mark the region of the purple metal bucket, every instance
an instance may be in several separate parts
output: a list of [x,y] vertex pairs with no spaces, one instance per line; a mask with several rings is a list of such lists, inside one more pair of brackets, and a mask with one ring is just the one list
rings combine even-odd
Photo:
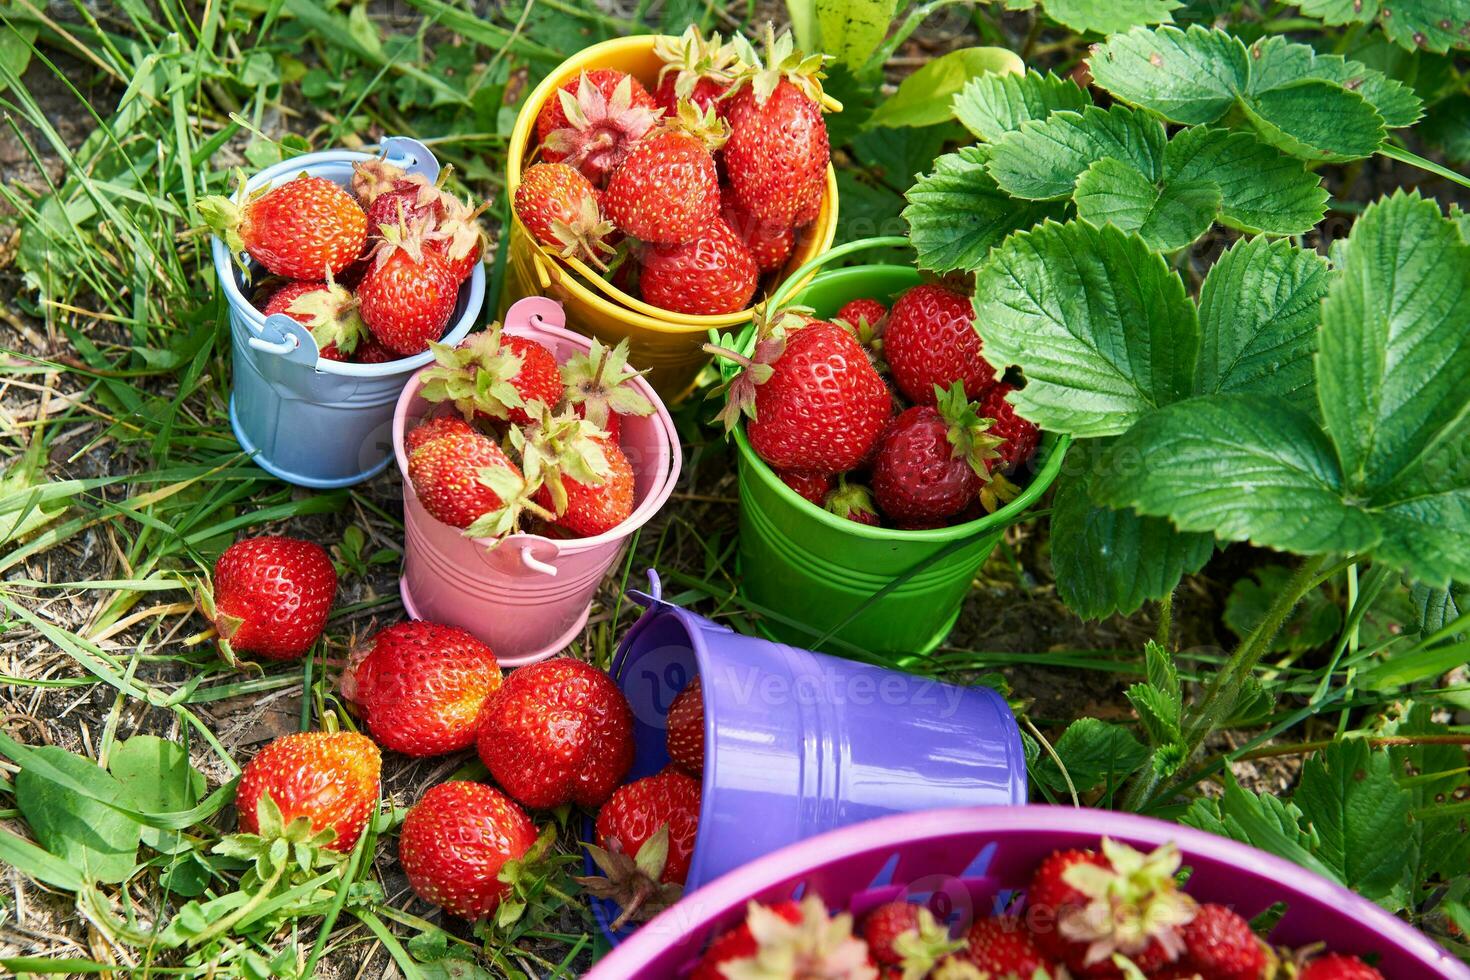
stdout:
[[974,915],[986,916],[1026,885],[1035,866],[1056,848],[1095,847],[1103,834],[1145,850],[1173,840],[1192,874],[1185,889],[1198,900],[1227,904],[1251,918],[1279,900],[1288,907],[1269,937],[1273,943],[1297,946],[1321,940],[1336,952],[1379,956],[1377,965],[1388,980],[1470,980],[1470,969],[1413,927],[1353,893],[1294,864],[1238,842],[1195,829],[1131,814],[1058,806],[1023,806],[955,809],[893,816],[839,830],[769,855],[687,895],[593,967],[586,980],[673,980],[684,975],[711,937],[742,921],[748,900],[770,902],[815,892],[832,908],[851,908],[858,916],[880,903],[900,898],[926,902],[939,918],[958,926]]
[[[739,634],[661,599],[660,579],[650,571],[650,594],[629,592],[647,611],[631,629],[614,656],[611,673],[634,709],[637,752],[630,780],[656,773],[667,765],[665,718],[671,701],[693,676],[700,675],[705,706],[705,760],[700,824],[686,887],[689,891],[778,849],[840,827],[894,813],[964,805],[1012,805],[1026,802],[1027,786],[1024,753],[1017,724],[1005,700],[989,688],[957,686]],[[604,927],[617,913],[608,903],[593,903]]]

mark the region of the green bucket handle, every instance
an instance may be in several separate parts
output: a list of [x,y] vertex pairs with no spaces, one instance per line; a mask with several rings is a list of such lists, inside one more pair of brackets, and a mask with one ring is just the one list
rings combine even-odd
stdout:
[[767,308],[779,307],[790,294],[798,289],[812,273],[835,260],[857,252],[887,247],[912,247],[910,240],[904,236],[883,236],[852,241],[833,248],[815,257],[800,267],[777,288],[763,305]]

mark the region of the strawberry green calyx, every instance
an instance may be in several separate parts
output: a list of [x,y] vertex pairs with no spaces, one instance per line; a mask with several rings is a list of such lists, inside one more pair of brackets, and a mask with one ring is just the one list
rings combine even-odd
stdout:
[[328,269],[324,287],[304,294],[293,300],[287,308],[288,312],[307,327],[320,350],[334,343],[343,354],[351,354],[368,331],[358,312],[356,299],[347,289],[336,283]]
[[502,930],[519,920],[555,869],[557,862],[552,850],[556,840],[556,824],[550,823],[542,830],[533,844],[521,857],[507,860],[502,866],[497,876],[498,881],[508,886],[510,891],[501,901],[496,911],[495,925]]
[[292,883],[300,883],[320,868],[332,867],[346,860],[347,855],[328,846],[337,838],[336,830],[330,826],[314,831],[310,817],[301,814],[287,824],[279,806],[268,792],[261,792],[256,805],[257,833],[239,832],[225,836],[210,850],[213,854],[253,862],[253,875],[260,882],[283,879]]
[[574,876],[574,880],[592,896],[612,900],[620,906],[621,913],[609,928],[615,932],[629,921],[645,921],[677,902],[683,895],[683,885],[661,882],[669,852],[669,826],[665,822],[649,837],[633,857],[615,846],[608,850],[589,843],[583,844],[603,876]]
[[574,355],[561,365],[562,379],[567,388],[566,400],[569,405],[580,406],[587,421],[605,429],[612,414],[641,416],[653,415],[654,405],[630,382],[647,373],[628,368],[629,340],[623,339],[611,350],[594,338],[587,352]]
[[230,641],[244,623],[243,618],[220,611],[217,607],[213,592],[209,586],[201,582],[197,586],[195,593],[196,606],[204,617],[212,624],[216,634],[217,644],[221,660],[229,667],[234,668],[241,665]]
[[550,222],[551,232],[561,246],[559,255],[564,258],[579,258],[603,272],[610,274],[614,268],[607,263],[606,257],[616,255],[617,249],[606,241],[615,233],[615,224],[603,217],[594,197],[582,198],[576,216],[570,223],[554,218]]
[[815,980],[877,980],[878,972],[870,961],[867,944],[852,935],[853,916],[846,912],[831,917],[818,896],[809,893],[800,904],[801,920],[791,923],[777,913],[754,902],[748,906],[746,924],[758,948],[753,956],[729,960],[720,966],[727,980],[784,980],[795,976]]
[[987,513],[993,513],[1001,507],[1015,499],[1020,494],[1020,488],[1006,478],[1002,472],[993,472],[988,480],[981,487],[979,498],[982,506]]
[[920,907],[917,912],[918,926],[901,934],[893,942],[894,951],[902,958],[902,980],[920,980],[931,975],[932,971],[951,954],[965,948],[966,940],[952,938],[948,927],[939,923],[928,908]]
[[500,539],[518,531],[523,513],[530,513],[544,520],[550,520],[554,517],[530,498],[537,486],[506,466],[492,466],[479,469],[475,475],[480,483],[494,492],[501,501],[501,505],[483,514],[463,530],[464,537]]
[[736,339],[722,334],[719,344],[703,344],[703,351],[738,364],[742,368],[726,383],[714,389],[708,397],[725,396],[725,405],[716,417],[723,422],[726,433],[732,431],[742,417],[756,418],[755,395],[757,386],[766,382],[774,374],[774,365],[783,355],[788,334],[803,327],[811,321],[809,307],[789,306],[769,314],[758,309],[753,320],[757,339],[752,356],[747,357],[735,350]]
[[734,46],[723,41],[720,34],[714,32],[706,40],[697,25],[691,24],[679,37],[661,36],[655,41],[654,52],[664,63],[659,72],[657,80],[661,85],[668,74],[677,72],[674,89],[676,95],[680,100],[689,99],[701,77],[725,84],[732,82],[742,67]]
[[823,94],[821,79],[825,77],[823,66],[832,57],[824,54],[806,55],[796,49],[793,35],[788,31],[776,36],[772,22],[767,22],[764,32],[764,57],[758,54],[748,40],[738,34],[732,41],[739,59],[745,68],[735,79],[725,97],[730,96],[746,84],[750,85],[757,104],[764,105],[781,81],[789,81],[812,100],[820,103]]
[[457,262],[483,248],[485,234],[479,223],[479,217],[488,207],[488,202],[483,202],[477,207],[471,207],[468,202],[461,202],[447,193],[441,197],[447,214],[425,232],[425,240],[442,243],[446,257],[452,262]]
[[396,251],[403,250],[416,263],[422,263],[424,259],[423,247],[430,222],[426,219],[416,222],[411,222],[406,218],[403,203],[398,200],[398,219],[396,223],[386,223],[379,225],[379,235],[381,240],[374,248],[371,254],[371,261],[378,267],[385,265]]
[[662,111],[633,104],[631,75],[620,80],[609,97],[605,97],[584,71],[579,79],[575,95],[561,88],[556,93],[569,125],[547,134],[545,147],[570,165],[586,172],[590,163],[593,169],[602,173],[610,172],[627,152],[628,148],[652,128]]
[[[956,957],[949,957],[940,963],[928,976],[932,980],[989,980],[989,976],[969,961]],[[1038,980],[1042,971],[1038,971],[1037,977],[1027,978],[1027,980]]]
[[878,515],[871,492],[868,488],[860,484],[848,483],[845,476],[838,476],[838,486],[829,493],[824,504],[825,509],[836,516],[865,523],[876,522]]
[[252,198],[264,193],[264,189],[253,194],[247,191],[244,170],[236,169],[236,180],[239,186],[234,199],[221,195],[211,195],[198,200],[195,206],[209,228],[224,241],[232,256],[240,267],[248,272],[248,267],[240,258],[246,247],[240,229],[245,217],[244,207]]
[[511,409],[525,408],[525,402],[512,381],[520,372],[524,358],[501,343],[501,326],[497,323],[490,329],[472,335],[455,348],[432,341],[428,346],[434,354],[436,364],[424,370],[421,376],[421,395],[429,402],[451,402],[469,422],[479,413],[503,420],[508,418]]
[[670,128],[688,133],[696,138],[712,153],[722,148],[729,138],[731,132],[729,123],[717,114],[713,106],[702,110],[691,101],[679,100],[677,114],[664,123]]
[[1110,867],[1089,863],[1074,864],[1063,871],[1063,880],[1088,898],[1088,904],[1073,915],[1062,917],[1057,925],[1062,936],[1070,941],[1089,943],[1084,963],[1092,964],[1112,959],[1115,954],[1134,956],[1156,940],[1171,961],[1184,953],[1184,942],[1179,930],[1194,918],[1198,907],[1191,897],[1179,890],[1175,876],[1183,860],[1177,844],[1168,843],[1146,854],[1104,836],[1101,847]]
[[556,517],[566,513],[568,501],[564,480],[569,479],[583,485],[601,485],[608,476],[611,466],[598,439],[606,437],[606,432],[590,421],[579,417],[570,408],[555,416],[549,407],[541,405],[538,421],[524,430],[513,426],[510,433],[511,444],[521,455],[526,482],[533,487],[545,486],[549,491]]
[[993,420],[980,418],[973,404],[967,400],[962,382],[956,382],[947,391],[935,384],[936,407],[948,425],[947,437],[952,447],[952,458],[963,458],[982,481],[990,479],[990,460],[1001,458],[996,448],[1005,440],[988,433]]

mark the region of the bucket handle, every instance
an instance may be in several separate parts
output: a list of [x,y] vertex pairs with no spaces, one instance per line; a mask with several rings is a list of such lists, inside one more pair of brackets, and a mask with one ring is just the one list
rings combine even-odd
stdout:
[[565,310],[558,301],[542,296],[528,296],[517,301],[508,308],[504,317],[504,327],[509,328],[533,328],[546,327],[565,328],[566,324]]
[[880,236],[849,242],[831,249],[809,260],[786,279],[771,295],[764,305],[768,311],[779,307],[799,285],[803,285],[812,273],[835,260],[857,252],[888,247],[912,247],[911,241],[906,236]]
[[281,357],[290,363],[309,368],[314,370],[319,356],[319,349],[309,330],[289,315],[278,313],[266,318],[259,335],[249,337],[248,342],[250,347],[265,354]]
[[431,182],[437,181],[442,166],[430,149],[421,141],[408,137],[394,136],[381,139],[379,145],[387,158],[409,173],[420,173]]

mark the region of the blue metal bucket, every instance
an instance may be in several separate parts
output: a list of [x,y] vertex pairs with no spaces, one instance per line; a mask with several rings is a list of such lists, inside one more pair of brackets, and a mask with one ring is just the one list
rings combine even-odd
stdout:
[[[359,364],[322,359],[308,329],[282,313],[267,318],[246,298],[244,275],[221,239],[212,240],[213,263],[230,309],[233,373],[230,421],[238,442],[263,470],[289,483],[324,490],[357,484],[381,472],[393,458],[392,428],[395,403],[410,375],[434,360],[430,351],[382,364]],[[249,191],[275,184],[305,172],[348,186],[354,164],[382,156],[406,170],[436,179],[441,168],[430,150],[415,139],[392,137],[365,151],[334,150],[304,155],[270,167],[247,182]],[[479,264],[461,288],[451,328],[442,341],[456,344],[468,334],[480,314],[486,287],[484,267]]]

